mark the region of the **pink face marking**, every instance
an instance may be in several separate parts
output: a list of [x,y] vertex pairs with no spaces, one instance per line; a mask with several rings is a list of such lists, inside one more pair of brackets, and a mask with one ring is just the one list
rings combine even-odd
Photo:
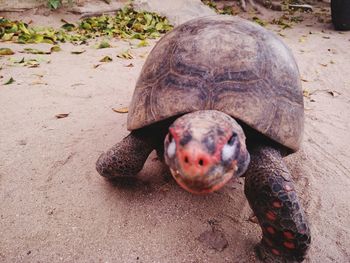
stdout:
[[247,157],[245,143],[245,136],[242,129],[237,122],[229,116],[221,112],[215,111],[199,111],[186,114],[180,117],[169,127],[169,131],[164,143],[165,161],[169,167],[176,181],[185,189],[193,193],[208,193],[217,190],[223,186],[227,181],[231,179],[238,169],[238,158]]

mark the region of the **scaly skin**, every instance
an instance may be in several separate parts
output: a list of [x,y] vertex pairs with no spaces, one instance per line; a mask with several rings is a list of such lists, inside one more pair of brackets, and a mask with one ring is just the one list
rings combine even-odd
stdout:
[[156,142],[144,129],[139,131],[133,131],[126,137],[120,142],[116,144],[105,153],[101,154],[96,163],[96,168],[99,173],[103,176],[109,179],[117,177],[127,177],[134,176],[142,169],[145,162],[147,158],[151,152],[155,147]]
[[297,196],[294,188],[293,181],[288,170],[283,161],[279,151],[269,146],[261,146],[251,150],[251,163],[245,175],[245,193],[252,209],[257,217],[263,233],[263,237],[261,242],[257,247],[258,256],[265,262],[299,262],[303,261],[309,247],[311,239],[307,220]]

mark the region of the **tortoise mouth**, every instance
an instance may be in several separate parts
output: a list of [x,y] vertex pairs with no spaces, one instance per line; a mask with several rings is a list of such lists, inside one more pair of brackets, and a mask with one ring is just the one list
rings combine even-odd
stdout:
[[236,167],[223,173],[220,169],[216,169],[204,175],[199,175],[195,176],[191,175],[187,175],[180,171],[170,168],[171,173],[176,181],[182,188],[191,193],[200,195],[207,194],[211,193],[220,189],[232,178],[237,169]]

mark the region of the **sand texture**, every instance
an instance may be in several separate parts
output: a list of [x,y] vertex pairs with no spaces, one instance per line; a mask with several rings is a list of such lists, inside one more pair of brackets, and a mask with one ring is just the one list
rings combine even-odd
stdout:
[[[0,47],[9,47],[16,51],[15,58],[42,58],[40,66],[36,68],[16,66],[6,57],[0,57],[2,84],[12,76],[16,82],[10,85],[0,85],[0,262],[228,262],[256,262],[253,248],[261,236],[259,226],[248,220],[252,212],[243,193],[243,180],[229,184],[218,192],[207,196],[194,196],[184,191],[170,178],[165,176],[166,170],[152,153],[138,180],[112,184],[100,177],[94,167],[99,154],[127,135],[125,114],[114,112],[112,108],[128,107],[138,75],[145,60],[155,41],[150,41],[150,46],[131,50],[134,56],[131,60],[116,58],[117,54],[131,47],[129,42],[113,39],[112,48],[96,49],[93,41],[89,46],[77,47],[70,44],[61,44],[62,51],[48,55],[34,55],[17,53],[25,47],[49,49],[49,45],[23,45],[0,42]],[[330,23],[319,23],[314,14],[306,14],[305,20],[281,31],[277,25],[268,25],[268,29],[281,33],[281,37],[292,50],[297,60],[306,93],[305,102],[305,132],[301,150],[285,159],[296,182],[297,189],[311,224],[312,245],[305,263],[350,262],[350,256],[350,32],[335,32]],[[76,17],[58,12],[47,17],[28,12],[9,16],[30,19],[36,24],[59,23],[61,17],[76,19]],[[107,54],[114,60],[109,63],[98,62]],[[79,55],[70,54],[72,50],[83,49],[87,51]],[[55,114],[70,114],[65,118],[57,119]]]

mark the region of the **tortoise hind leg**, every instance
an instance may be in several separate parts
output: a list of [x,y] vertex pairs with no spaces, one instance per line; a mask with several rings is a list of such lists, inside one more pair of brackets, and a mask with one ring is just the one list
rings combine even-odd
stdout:
[[105,153],[101,154],[96,163],[96,170],[103,176],[110,179],[117,177],[128,177],[136,175],[142,168],[147,158],[151,152],[155,147],[155,142],[149,134],[144,130],[139,130],[137,131],[133,131],[126,137],[120,142],[116,144]]
[[251,163],[246,173],[245,186],[245,193],[252,209],[257,217],[263,233],[262,241],[257,247],[258,256],[265,262],[299,262],[303,261],[310,244],[311,237],[306,217],[296,194],[291,176],[283,161],[279,151],[267,146],[263,146],[253,150],[251,157]]

